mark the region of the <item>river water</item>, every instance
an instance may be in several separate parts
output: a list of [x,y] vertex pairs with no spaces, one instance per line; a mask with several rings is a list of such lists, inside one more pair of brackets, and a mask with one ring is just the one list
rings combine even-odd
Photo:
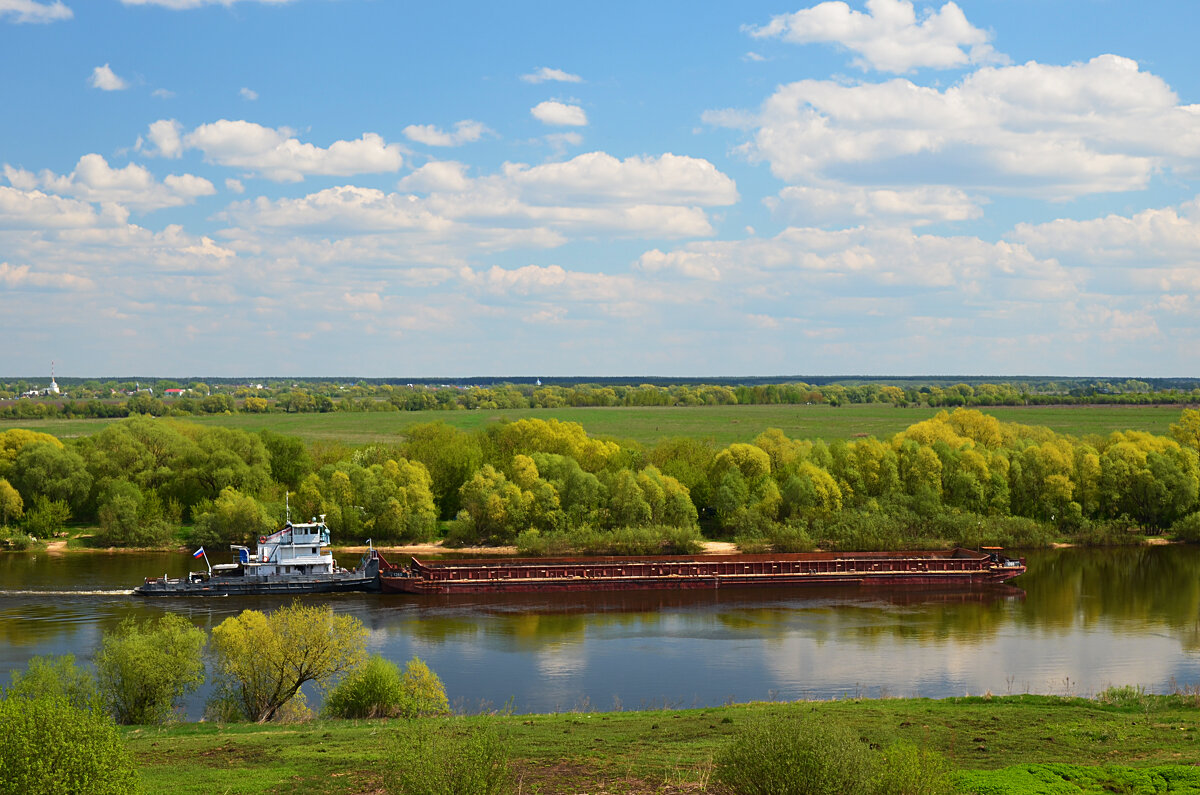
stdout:
[[[369,630],[369,650],[400,663],[419,655],[442,677],[453,704],[468,711],[508,704],[519,712],[706,706],[730,702],[854,696],[951,696],[1024,692],[1091,695],[1110,685],[1137,684],[1158,692],[1200,683],[1200,547],[1042,550],[1028,554],[1029,571],[1008,587],[977,591],[885,591],[858,588],[439,597],[354,594],[304,597],[359,617]],[[143,618],[176,611],[206,630],[245,608],[269,610],[287,602],[279,597],[143,599],[127,592],[147,575],[184,574],[193,562],[188,554],[170,553],[0,553],[0,684],[35,655],[72,653],[79,661],[89,660],[104,633],[128,616]],[[189,717],[198,718],[206,695],[202,690],[188,702]]]

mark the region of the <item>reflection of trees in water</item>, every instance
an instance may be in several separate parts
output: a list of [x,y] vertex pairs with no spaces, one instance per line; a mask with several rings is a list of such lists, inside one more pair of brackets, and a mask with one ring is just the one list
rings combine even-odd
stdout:
[[1125,624],[1142,628],[1153,626],[1170,628],[1186,648],[1200,648],[1200,629],[1197,624],[1200,607],[1200,549],[1187,545],[1118,549],[1067,549],[1037,553],[1032,556],[1028,573],[1018,580],[1028,594],[1019,610],[1025,623],[1044,628],[1090,627],[1099,624],[1111,626]]

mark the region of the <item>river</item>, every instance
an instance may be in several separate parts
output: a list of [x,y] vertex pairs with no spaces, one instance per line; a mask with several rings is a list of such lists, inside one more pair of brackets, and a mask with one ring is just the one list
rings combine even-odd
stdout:
[[[1200,683],[1200,547],[1166,546],[1028,552],[1029,571],[1010,586],[977,592],[845,589],[812,589],[436,597],[354,594],[305,597],[361,619],[369,631],[369,650],[400,663],[419,655],[442,677],[453,705],[468,712],[508,704],[519,712],[707,706],[731,702],[855,696],[952,696],[1025,692],[1090,695],[1110,685],[1137,684],[1157,693]],[[0,684],[35,655],[72,653],[80,662],[89,660],[104,633],[128,616],[143,618],[176,611],[206,630],[245,608],[268,610],[287,602],[279,598],[185,598],[146,600],[127,592],[147,575],[184,574],[193,561],[186,553],[0,553]],[[201,690],[187,704],[189,717],[199,718],[206,693]]]

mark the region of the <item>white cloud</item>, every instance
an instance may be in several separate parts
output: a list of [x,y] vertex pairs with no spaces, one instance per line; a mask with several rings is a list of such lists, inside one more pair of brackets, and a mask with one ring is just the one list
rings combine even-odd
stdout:
[[829,81],[805,80],[779,87],[755,116],[722,110],[704,115],[708,123],[754,129],[753,138],[742,150],[752,158],[766,160],[776,176],[793,183],[832,181],[856,184],[899,184],[919,173],[923,182],[1061,200],[1089,193],[1140,189],[1161,168],[1194,169],[1200,156],[1200,126],[1195,106],[1182,106],[1161,78],[1139,70],[1137,62],[1107,54],[1080,65],[1050,66],[1032,62],[1019,66],[982,68],[945,90],[918,86],[907,80],[850,85]]
[[555,126],[586,126],[588,122],[586,114],[582,108],[576,105],[570,105],[555,101],[544,101],[532,108],[530,112],[537,119],[545,124]]
[[[29,230],[75,228],[88,228],[125,223],[128,213],[113,205],[105,206],[103,213],[98,213],[93,205],[86,202],[45,193],[41,191],[0,186],[0,229],[24,229]],[[6,166],[6,172],[15,171]],[[28,183],[18,178],[16,182]]]
[[775,16],[766,26],[749,28],[748,33],[757,38],[779,38],[792,43],[836,43],[859,55],[854,62],[864,69],[902,73],[925,67],[944,69],[1006,60],[996,54],[988,43],[989,34],[972,26],[956,3],[948,2],[936,11],[928,9],[919,21],[910,0],[866,0],[867,13],[852,10],[846,2],[828,1],[790,14]]
[[51,3],[40,3],[33,0],[0,0],[0,20],[5,20],[17,23],[46,23],[73,18],[73,11],[59,0],[55,0]]
[[776,216],[806,225],[855,223],[890,224],[899,220],[918,225],[976,219],[984,215],[980,203],[961,190],[946,186],[930,185],[915,188],[871,189],[854,187],[826,188],[791,186],[780,191],[777,197],[770,197],[764,201]]
[[116,91],[128,88],[128,83],[113,72],[108,63],[95,67],[89,79],[89,84],[94,87],[106,91]]
[[472,179],[465,165],[451,161],[432,161],[398,182],[400,194],[347,185],[320,191],[299,199],[265,200],[232,204],[223,217],[246,229],[300,229],[321,235],[335,229],[348,234],[397,233],[416,234],[495,249],[529,246],[561,246],[567,234],[611,234],[679,238],[711,235],[713,231],[703,207],[733,204],[738,198],[735,182],[705,160],[669,154],[654,158],[619,159],[597,151],[561,163],[505,165],[498,174]]
[[455,123],[453,132],[446,132],[433,125],[410,125],[404,128],[403,133],[411,140],[430,146],[450,147],[477,141],[486,133],[491,132],[486,126],[479,122],[471,120],[463,120]]
[[151,95],[157,98],[164,99],[169,99],[176,96],[175,92],[168,89],[160,88],[152,90]]
[[225,181],[225,188],[232,193],[241,194],[245,192],[245,188],[243,184],[240,180],[232,178],[227,178]]
[[[179,158],[183,151],[183,143],[181,138],[182,126],[177,120],[159,120],[150,124],[147,137],[153,149],[146,149],[148,154],[171,158]],[[137,149],[143,149],[143,145],[139,144]]]
[[124,5],[145,6],[156,6],[174,10],[187,10],[212,5],[232,6],[238,2],[257,2],[272,5],[284,5],[296,0],[120,0]]
[[89,290],[95,287],[94,282],[88,278],[69,273],[56,273],[35,271],[28,265],[13,266],[6,262],[0,262],[0,285],[7,290],[19,290],[24,288],[66,290]]
[[739,199],[735,182],[707,160],[667,153],[655,158],[632,157],[622,160],[603,152],[592,152],[579,155],[565,162],[546,163],[531,167],[523,164],[505,164],[502,175],[519,189],[523,200],[556,203],[564,202],[581,203],[623,201],[659,204],[703,205],[708,206],[733,204]]
[[852,289],[858,294],[869,294],[874,290],[900,288],[958,292],[999,302],[1004,300],[1049,301],[1076,294],[1079,277],[1052,260],[1035,257],[1025,246],[1006,242],[992,243],[968,236],[948,237],[916,234],[906,228],[855,228],[833,231],[804,227],[789,227],[773,238],[736,241],[706,241],[690,243],[674,251],[651,250],[638,259],[637,268],[649,272],[671,271],[694,279],[723,282],[730,289],[752,294],[761,290],[774,291],[777,297]]
[[1157,266],[1197,268],[1200,264],[1200,196],[1175,208],[1153,208],[1128,216],[1112,214],[1105,217],[1086,220],[1059,219],[1043,224],[1018,223],[1010,236],[1033,250],[1088,265],[1118,265],[1135,268],[1147,268]]
[[388,144],[376,133],[364,133],[360,139],[335,141],[327,149],[299,141],[287,128],[274,129],[246,121],[222,120],[200,126],[183,137],[183,146],[201,150],[208,161],[225,166],[245,169],[275,181],[300,181],[307,175],[346,176],[363,173],[377,173],[397,171],[404,162],[399,144]]
[[[81,157],[73,171],[66,175],[57,175],[45,169],[37,176],[37,183],[44,189],[90,202],[113,203],[145,211],[190,204],[195,198],[215,194],[215,187],[206,179],[189,174],[169,175],[159,182],[145,167],[132,163],[115,170],[100,154],[89,154]],[[16,180],[9,174],[10,183],[17,185],[28,185],[33,175],[21,171]]]
[[259,97],[258,92],[246,87],[242,87],[239,91],[239,95],[244,99],[248,101],[256,101]]
[[562,70],[545,67],[541,67],[532,73],[521,75],[523,81],[535,84],[550,81],[577,83],[583,82],[581,76],[565,72]]

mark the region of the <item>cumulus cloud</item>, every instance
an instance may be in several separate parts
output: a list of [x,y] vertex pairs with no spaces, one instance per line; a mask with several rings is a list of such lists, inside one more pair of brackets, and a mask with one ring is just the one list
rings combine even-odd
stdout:
[[583,82],[581,76],[565,72],[562,70],[545,67],[541,67],[532,73],[521,75],[523,81],[535,84],[550,81],[577,83]]
[[870,189],[858,187],[824,188],[805,186],[790,186],[780,191],[777,197],[768,197],[765,202],[775,215],[786,220],[808,225],[857,223],[890,224],[905,222],[915,225],[976,219],[984,215],[980,202],[958,188],[932,185],[913,188]]
[[167,158],[177,158],[181,156],[183,151],[183,143],[181,138],[182,126],[177,120],[159,120],[150,124],[146,139],[150,145],[146,147],[140,139],[136,148],[146,151],[148,154],[160,156]]
[[[114,205],[106,205],[100,214],[92,204],[39,191],[0,186],[0,229],[35,230],[47,229],[86,228],[124,223],[129,215],[123,209]],[[6,172],[13,172],[17,182],[28,184],[10,167],[6,166]]]
[[232,6],[238,2],[257,2],[272,5],[284,5],[296,0],[121,0],[122,4],[136,6],[156,6],[172,10],[187,10],[212,5]]
[[0,283],[6,290],[17,290],[30,288],[37,289],[66,290],[89,290],[96,286],[90,278],[69,273],[58,273],[35,271],[28,265],[13,266],[6,262],[0,262]]
[[588,124],[586,114],[581,107],[554,101],[543,101],[531,109],[531,114],[544,124],[554,126],[584,126]]
[[579,155],[565,162],[546,163],[531,167],[524,164],[505,164],[502,171],[504,178],[518,188],[523,199],[529,201],[587,203],[601,201],[636,201],[659,204],[680,204],[713,206],[734,204],[738,198],[736,183],[707,160],[667,153],[657,157],[632,157],[622,160],[599,151]]
[[919,21],[911,0],[866,0],[867,13],[852,10],[846,2],[832,0],[794,13],[775,16],[764,26],[747,28],[750,35],[757,38],[779,38],[792,43],[836,43],[857,54],[856,64],[864,69],[902,73],[925,67],[944,69],[974,64],[1005,61],[988,45],[989,35],[969,23],[961,9],[950,1],[937,10],[928,9]]
[[1112,214],[1099,218],[1084,220],[1061,219],[1039,224],[1020,223],[1009,236],[1036,251],[1090,265],[1119,265],[1136,268],[1161,267],[1186,267],[1193,270],[1200,262],[1200,196],[1177,207],[1152,208],[1127,216]]
[[301,142],[285,129],[274,129],[246,121],[223,120],[199,126],[184,137],[184,146],[202,151],[207,160],[225,166],[247,169],[275,181],[300,181],[307,175],[345,176],[363,173],[378,173],[398,170],[403,162],[400,145],[387,143],[376,133],[364,133],[360,139],[335,141],[327,148]]
[[919,173],[922,180],[972,189],[1063,199],[1090,193],[1144,188],[1153,173],[1165,167],[1193,168],[1200,149],[1200,107],[1182,106],[1164,81],[1125,58],[1107,54],[1078,65],[1052,66],[1032,62],[1019,66],[982,68],[944,90],[916,85],[904,79],[853,85],[809,79],[779,87],[753,117],[733,110],[705,114],[708,123],[752,129],[752,137],[742,150],[753,159],[767,161],[775,175],[794,184],[833,181],[857,184],[903,183]]
[[151,124],[147,136],[150,146],[141,147],[148,153],[165,157],[179,157],[185,149],[199,149],[209,162],[245,170],[279,182],[301,181],[307,175],[346,176],[363,173],[395,172],[403,165],[400,145],[387,143],[376,133],[364,133],[358,140],[339,140],[324,148],[300,141],[286,128],[273,129],[248,121],[223,119],[216,122],[202,125],[185,134],[181,125],[175,120],[160,120]]
[[103,64],[105,65],[95,67],[89,79],[89,84],[94,87],[106,91],[116,91],[128,88],[128,83],[113,72],[108,63]]
[[486,133],[491,132],[486,126],[479,122],[471,120],[463,120],[455,123],[453,132],[446,132],[433,125],[410,125],[404,128],[403,134],[411,140],[430,146],[450,147],[477,141]]
[[10,21],[16,23],[46,23],[70,19],[73,17],[73,11],[59,0],[55,0],[51,3],[42,3],[35,0],[0,0],[0,21]]
[[208,180],[191,174],[169,175],[160,182],[144,167],[131,163],[122,168],[112,168],[100,154],[88,154],[80,158],[74,170],[70,174],[58,175],[46,169],[36,176],[31,173],[6,167],[6,176],[15,187],[37,185],[56,194],[70,196],[89,202],[112,203],[144,211],[189,204],[201,196],[213,195],[216,189]]
[[242,87],[239,91],[239,95],[244,99],[248,101],[256,101],[259,97],[258,92],[246,87]]
[[451,161],[432,161],[398,182],[398,194],[349,185],[325,190],[296,199],[262,200],[232,204],[223,217],[246,228],[302,229],[324,233],[333,229],[355,234],[405,232],[475,241],[492,248],[561,245],[567,233],[598,233],[679,238],[710,235],[713,230],[703,207],[730,205],[738,200],[735,182],[706,160],[668,154],[653,158],[619,159],[597,151],[565,162],[535,165],[508,163],[496,174],[473,178],[464,164]]
[[852,281],[859,292],[869,292],[868,286],[962,292],[967,295],[988,295],[990,300],[1050,301],[1074,294],[1078,288],[1077,276],[1060,265],[1056,260],[1035,257],[1024,245],[1002,241],[994,243],[969,236],[922,235],[905,228],[854,228],[832,231],[809,227],[789,227],[773,238],[736,241],[705,241],[692,243],[673,251],[651,250],[638,259],[637,268],[649,272],[670,271],[689,278],[723,282],[731,288],[752,292],[764,288],[794,295],[818,289],[835,292]]

